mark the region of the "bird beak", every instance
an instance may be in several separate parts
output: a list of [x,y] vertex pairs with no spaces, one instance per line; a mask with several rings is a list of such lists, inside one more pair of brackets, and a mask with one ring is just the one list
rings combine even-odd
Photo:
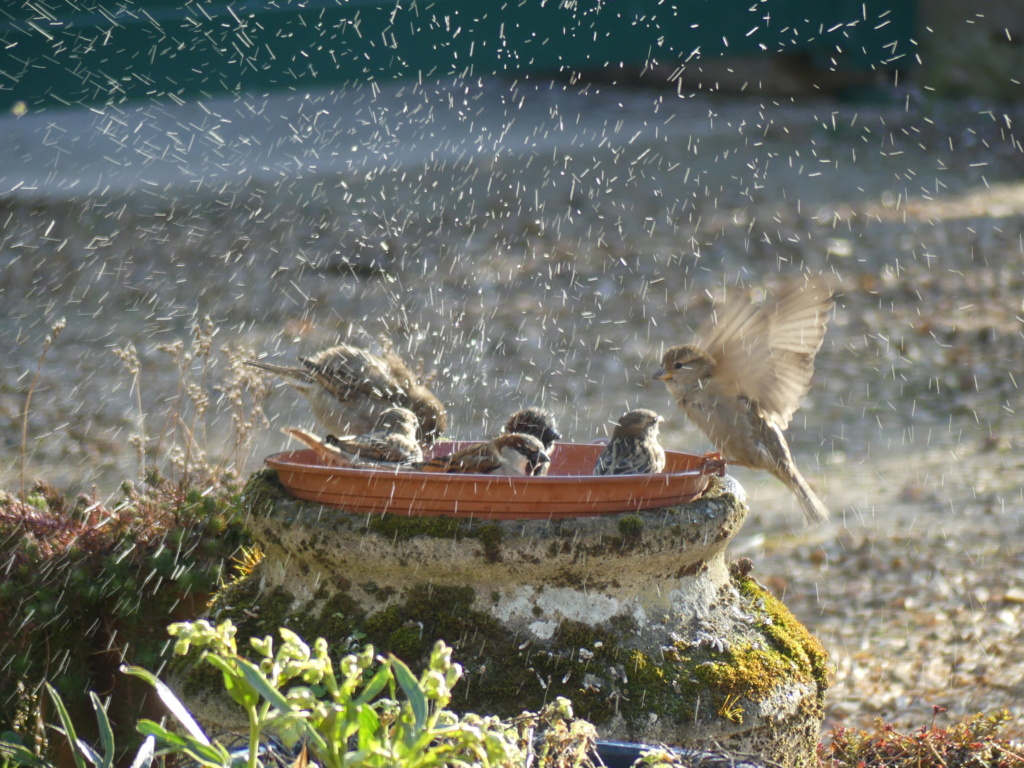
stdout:
[[665,368],[659,368],[653,375],[654,379],[665,381],[672,378]]

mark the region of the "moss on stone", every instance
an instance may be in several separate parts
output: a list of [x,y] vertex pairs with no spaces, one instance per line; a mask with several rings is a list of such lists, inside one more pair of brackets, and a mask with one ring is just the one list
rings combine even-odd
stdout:
[[378,514],[371,517],[368,523],[369,530],[393,541],[405,541],[422,536],[444,539],[474,538],[480,541],[484,552],[485,560],[490,563],[502,562],[501,545],[504,534],[501,526],[493,523],[481,524],[471,520],[462,520],[445,516],[410,516],[390,514]]
[[262,636],[286,625],[310,640],[321,635],[338,644],[358,633],[382,651],[392,652],[419,670],[436,639],[446,639],[467,673],[457,688],[453,708],[511,716],[525,709],[536,709],[560,694],[571,699],[578,714],[599,726],[620,715],[631,731],[640,734],[653,715],[689,723],[722,716],[741,721],[745,707],[763,702],[784,678],[815,682],[820,702],[825,692],[827,656],[821,646],[778,600],[749,576],[733,570],[732,583],[764,640],[764,644],[724,647],[687,635],[655,656],[629,646],[639,626],[631,615],[621,614],[596,627],[576,621],[561,621],[550,640],[539,644],[533,636],[511,636],[491,614],[474,609],[474,588],[419,584],[391,597],[387,606],[367,614],[346,591],[338,591],[312,611],[307,607],[292,612],[287,596],[277,589],[261,596],[255,586],[259,573],[227,588],[214,603],[238,623],[241,635]]
[[[454,692],[453,709],[514,716],[524,709],[538,709],[558,695],[570,698],[577,713],[600,727],[613,721],[628,734],[640,739],[658,720],[696,727],[724,717],[738,723],[748,709],[769,703],[786,681],[817,686],[819,710],[826,683],[824,650],[783,606],[741,568],[734,570],[716,602],[750,615],[757,634],[743,633],[744,640],[723,641],[701,619],[666,616],[672,640],[651,647],[648,636],[655,627],[642,624],[627,610],[598,625],[562,620],[544,640],[553,623],[538,603],[526,606],[540,622],[516,633],[489,612],[502,603],[505,595],[491,583],[484,587],[429,584],[385,587],[352,575],[319,584],[315,597],[298,606],[277,590],[260,595],[256,571],[243,583],[229,585],[214,603],[216,618],[233,617],[243,635],[264,636],[285,625],[310,641],[321,636],[347,649],[355,639],[372,643],[381,652],[392,652],[420,671],[435,640],[445,639],[466,673]],[[697,512],[684,506],[660,513],[658,541],[644,535],[650,522],[640,515],[624,515],[610,532],[582,538],[572,526],[553,525],[545,531],[549,556],[577,558],[605,557],[665,544],[666,538],[681,549],[706,540],[695,539],[694,520],[731,512],[718,508],[737,504],[728,485],[715,480]],[[486,563],[502,563],[506,527],[499,524],[442,517],[412,517],[384,514],[367,517],[337,511],[338,525],[352,531],[366,531],[395,542],[421,537],[478,540]],[[562,587],[582,592],[607,588],[572,568],[554,566],[531,586]],[[246,486],[256,516],[280,488],[273,473],[260,473]],[[695,576],[709,568],[707,560],[696,560],[682,576]]]
[[480,541],[484,550],[485,559],[490,563],[501,562],[502,559],[500,546],[503,538],[503,530],[501,526],[493,523],[478,527],[475,531],[476,536]]
[[403,619],[400,608],[397,604],[392,604],[368,616],[364,623],[363,630],[371,641],[380,643],[401,627]]
[[419,659],[428,647],[424,640],[423,629],[414,625],[400,627],[388,635],[386,643],[388,650],[400,659]]
[[642,518],[636,514],[625,515],[618,520],[618,530],[625,541],[637,541],[641,536],[644,529],[644,523]]
[[828,685],[828,654],[820,643],[769,590],[748,575],[741,575],[734,572],[733,579],[740,593],[762,610],[764,618],[758,625],[758,629],[768,639],[781,656],[791,661],[802,675],[806,675],[816,683],[819,704],[823,704]]
[[368,527],[372,531],[390,540],[403,541],[420,536],[428,536],[433,538],[456,539],[466,535],[465,524],[458,519],[442,516],[409,516],[393,514],[375,514],[369,520]]
[[251,514],[262,515],[269,515],[273,510],[275,501],[280,498],[287,498],[287,493],[278,478],[276,470],[267,468],[252,474],[243,489],[242,494],[242,502],[244,506]]
[[[357,601],[352,598],[347,592],[339,591],[320,603],[319,611],[304,621],[309,627],[308,636],[314,639],[318,637],[347,639],[355,634],[365,622],[366,614]],[[290,620],[295,623],[295,617]]]

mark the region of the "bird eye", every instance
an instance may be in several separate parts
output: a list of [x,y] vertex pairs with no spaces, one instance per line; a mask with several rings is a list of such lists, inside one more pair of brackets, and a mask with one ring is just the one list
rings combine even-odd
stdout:
[[675,370],[679,370],[683,368],[684,368],[684,364],[681,362],[676,362],[673,366]]

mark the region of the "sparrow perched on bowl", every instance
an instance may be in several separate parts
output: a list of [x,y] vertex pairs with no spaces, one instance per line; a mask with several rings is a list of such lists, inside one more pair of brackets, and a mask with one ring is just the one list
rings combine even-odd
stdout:
[[[553,413],[546,409],[533,407],[518,410],[510,417],[504,427],[504,434],[518,433],[532,436],[540,440],[550,459],[552,454],[554,442],[561,439],[562,435],[558,431]],[[546,475],[550,467],[550,463],[545,463],[537,469],[536,475]]]
[[659,424],[664,420],[661,416],[650,410],[638,409],[626,413],[619,421],[613,432],[611,439],[602,451],[596,462],[593,474],[600,475],[650,474],[663,471],[666,461],[665,452],[659,442]]
[[382,411],[392,406],[407,408],[415,414],[419,423],[418,440],[428,446],[447,428],[447,414],[445,408],[434,394],[416,378],[401,358],[389,349],[378,355],[356,346],[343,343],[320,352],[308,358],[299,357],[302,367],[279,366],[247,359],[246,364],[271,372],[281,377],[308,400],[319,426],[327,433],[341,435],[371,432]]
[[831,288],[822,277],[810,277],[790,283],[772,302],[756,307],[746,295],[728,302],[722,310],[713,314],[700,328],[693,343],[667,349],[655,378],[664,381],[672,397],[729,461],[752,468],[766,470],[782,481],[796,495],[808,524],[818,524],[828,519],[828,510],[797,470],[783,432],[810,385],[815,354],[821,346],[833,304]]
[[422,461],[423,455],[416,438],[418,420],[414,413],[404,408],[388,408],[382,413],[372,431],[358,436],[342,436],[328,435],[322,439],[304,430],[286,427],[283,431],[311,448],[322,458],[334,464],[359,468],[396,468]]
[[413,465],[413,468],[428,472],[485,474],[501,475],[532,476],[543,474],[550,460],[541,441],[532,436],[523,434],[504,434],[490,441],[472,446]]
[[552,412],[544,408],[531,407],[518,410],[512,414],[504,427],[504,433],[510,434],[515,433],[530,435],[539,439],[542,443],[546,451],[550,451],[554,441],[559,440],[563,437],[557,429],[555,418]]

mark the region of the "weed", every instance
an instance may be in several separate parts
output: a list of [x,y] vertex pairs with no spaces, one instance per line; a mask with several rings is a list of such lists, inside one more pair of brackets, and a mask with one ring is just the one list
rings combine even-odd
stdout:
[[20,497],[25,499],[25,474],[27,451],[28,422],[32,398],[38,383],[44,359],[55,341],[66,325],[66,320],[62,318],[51,327],[50,332],[44,340],[42,350],[37,362],[35,371],[27,393],[22,415],[20,457]]

